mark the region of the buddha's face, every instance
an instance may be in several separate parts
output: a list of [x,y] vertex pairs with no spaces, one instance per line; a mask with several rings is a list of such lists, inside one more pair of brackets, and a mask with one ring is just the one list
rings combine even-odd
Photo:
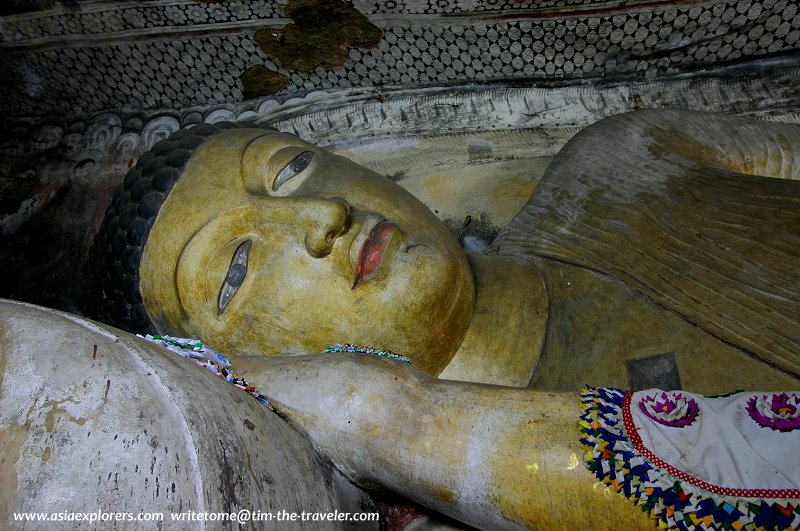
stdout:
[[395,183],[352,162],[289,135],[258,129],[236,129],[219,133],[198,148],[159,212],[144,251],[139,280],[145,304],[158,329],[178,334],[197,336],[228,355],[315,353],[334,343],[348,342],[374,348],[389,349],[412,357],[418,367],[438,375],[460,345],[471,318],[475,294],[472,275],[461,247],[427,207]]

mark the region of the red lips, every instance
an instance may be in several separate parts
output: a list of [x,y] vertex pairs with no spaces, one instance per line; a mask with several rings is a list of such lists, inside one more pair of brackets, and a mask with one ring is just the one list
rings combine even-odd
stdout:
[[356,274],[356,278],[352,288],[353,290],[361,283],[372,275],[380,266],[383,259],[387,244],[396,230],[396,226],[392,223],[387,221],[382,221],[375,225],[372,229],[360,252],[357,265]]

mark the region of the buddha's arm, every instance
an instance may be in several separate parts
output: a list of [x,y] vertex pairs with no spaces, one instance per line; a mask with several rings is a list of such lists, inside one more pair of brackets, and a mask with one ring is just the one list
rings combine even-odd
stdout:
[[245,376],[273,400],[276,410],[305,431],[315,444],[351,479],[363,487],[379,486],[401,494],[421,504],[480,528],[504,528],[527,527],[556,529],[653,527],[635,505],[621,498],[594,480],[592,474],[585,469],[578,439],[579,397],[575,394],[559,394],[434,379],[412,367],[369,356],[334,354],[290,359],[236,359],[237,368],[246,370]]

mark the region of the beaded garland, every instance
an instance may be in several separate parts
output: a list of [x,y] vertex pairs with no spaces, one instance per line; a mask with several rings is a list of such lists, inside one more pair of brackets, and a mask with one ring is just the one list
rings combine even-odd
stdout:
[[[198,340],[194,339],[178,338],[170,336],[152,335],[149,334],[145,336],[138,336],[165,347],[172,351],[185,356],[197,359],[208,359],[222,363],[226,366],[230,366],[229,361],[212,349],[211,349]],[[189,350],[194,354],[183,354]],[[208,358],[206,354],[212,354]]]
[[[257,400],[269,408],[273,409],[267,398],[256,390],[254,386],[250,385],[242,378],[235,375],[229,361],[217,352],[196,339],[190,339],[148,334],[137,336],[164,347],[184,357],[192,359],[199,365],[209,370],[213,373],[252,395]],[[364,353],[396,360],[407,363],[413,363],[411,359],[388,350],[382,350],[352,345],[348,343],[332,345],[321,352],[324,353],[342,352],[357,353]]]
[[364,353],[396,360],[407,363],[413,363],[411,358],[398,354],[389,350],[372,349],[372,348],[356,346],[348,343],[336,344],[329,347],[322,351],[322,353],[344,352],[353,353]]
[[601,481],[632,500],[657,521],[660,528],[685,530],[704,529],[746,530],[767,529],[797,529],[800,525],[800,506],[791,502],[739,497],[713,492],[675,476],[669,470],[654,463],[652,459],[638,450],[625,425],[632,426],[624,417],[626,401],[629,407],[631,394],[615,388],[596,388],[586,386],[581,395],[581,406],[583,413],[580,418],[581,443],[585,449],[588,468]]
[[145,336],[138,335],[153,343],[163,346],[180,355],[194,360],[199,365],[253,396],[256,400],[270,409],[274,409],[267,398],[258,392],[254,386],[250,385],[242,378],[234,374],[230,362],[217,352],[198,340],[194,339],[177,338],[169,336],[147,335]]

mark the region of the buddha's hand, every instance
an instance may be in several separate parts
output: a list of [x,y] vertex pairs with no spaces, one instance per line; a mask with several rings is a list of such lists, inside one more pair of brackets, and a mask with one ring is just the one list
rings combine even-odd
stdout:
[[385,441],[387,437],[403,440],[408,437],[402,431],[412,426],[428,413],[431,406],[430,388],[437,380],[409,364],[367,354],[333,353],[309,356],[261,357],[236,358],[235,368],[264,395],[268,397],[277,412],[307,434],[317,447],[325,453],[351,479],[365,486],[375,484],[368,472],[371,468],[366,461],[373,461],[377,456],[365,454],[363,450],[376,447],[378,439]]

